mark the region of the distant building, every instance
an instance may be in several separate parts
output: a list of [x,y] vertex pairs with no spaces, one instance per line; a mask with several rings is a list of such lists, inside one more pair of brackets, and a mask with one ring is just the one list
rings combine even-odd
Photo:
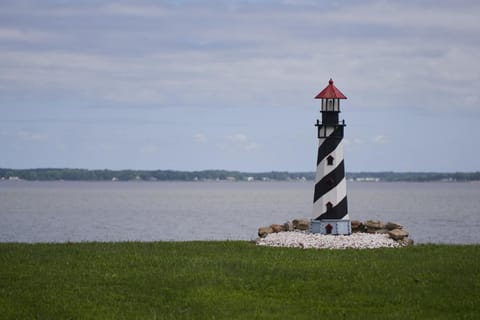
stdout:
[[370,177],[359,177],[355,179],[355,181],[362,182],[379,182],[380,180],[380,178]]

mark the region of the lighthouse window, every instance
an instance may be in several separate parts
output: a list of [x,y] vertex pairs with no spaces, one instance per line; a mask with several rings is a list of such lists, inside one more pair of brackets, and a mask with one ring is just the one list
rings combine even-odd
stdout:
[[333,101],[334,100],[330,99],[328,101],[328,111],[332,111],[333,109]]
[[332,203],[330,202],[329,201],[326,205],[327,212],[331,211],[333,207]]
[[327,165],[333,165],[334,159],[334,157],[330,156],[327,158]]

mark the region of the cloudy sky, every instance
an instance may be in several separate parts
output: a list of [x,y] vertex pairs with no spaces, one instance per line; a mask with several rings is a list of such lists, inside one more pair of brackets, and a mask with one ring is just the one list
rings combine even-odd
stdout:
[[288,170],[293,171],[315,171],[317,143],[314,121],[319,117],[319,101],[312,98],[327,85],[330,77],[348,98],[341,106],[346,123],[345,160],[347,171],[480,171],[480,1],[470,1],[293,1],[133,1],[1,0],[0,5],[0,168],[64,167],[98,169],[172,169],[185,170],[222,169],[252,171]]

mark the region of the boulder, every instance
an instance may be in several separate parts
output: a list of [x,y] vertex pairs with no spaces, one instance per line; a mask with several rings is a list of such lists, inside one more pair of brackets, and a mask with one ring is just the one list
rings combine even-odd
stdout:
[[402,229],[393,229],[395,230],[390,230],[388,233],[390,237],[391,238],[395,240],[401,240],[405,238],[406,237],[408,237],[409,233],[406,231]]
[[273,229],[270,227],[262,227],[258,229],[258,233],[259,237],[263,238],[265,237],[269,234],[273,233]]
[[403,239],[398,241],[398,243],[399,243],[403,246],[412,246],[414,243],[415,242],[411,239],[407,237],[403,238]]
[[294,229],[303,230],[309,230],[310,226],[310,221],[305,219],[296,219],[292,221],[293,223]]
[[378,220],[368,220],[363,224],[365,225],[367,229],[383,229],[385,228],[385,224],[382,222]]
[[293,223],[290,221],[288,221],[284,223],[283,227],[285,231],[293,231],[294,229]]
[[385,226],[386,229],[390,230],[399,229],[403,229],[403,226],[399,224],[392,222],[387,222]]
[[274,231],[272,232],[276,233],[284,231],[284,227],[282,225],[276,224],[273,224],[269,227]]
[[367,233],[374,234],[385,234],[389,233],[390,230],[389,230],[385,228],[383,229],[367,229]]
[[351,222],[351,226],[352,232],[357,232],[364,231],[364,227],[362,222],[358,220],[352,220]]

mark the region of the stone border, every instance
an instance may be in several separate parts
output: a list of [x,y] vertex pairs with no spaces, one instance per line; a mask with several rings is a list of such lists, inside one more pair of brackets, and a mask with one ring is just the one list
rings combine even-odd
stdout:
[[[352,233],[386,234],[402,246],[412,246],[415,242],[407,236],[410,234],[402,228],[404,227],[398,223],[390,222],[385,223],[379,220],[368,220],[364,222],[357,220],[352,220],[351,223]],[[268,235],[274,233],[293,231],[302,231],[308,233],[310,225],[310,221],[306,219],[294,219],[294,220],[285,222],[284,224],[273,224],[267,227],[260,227],[258,230],[258,235],[260,238],[264,238]]]

